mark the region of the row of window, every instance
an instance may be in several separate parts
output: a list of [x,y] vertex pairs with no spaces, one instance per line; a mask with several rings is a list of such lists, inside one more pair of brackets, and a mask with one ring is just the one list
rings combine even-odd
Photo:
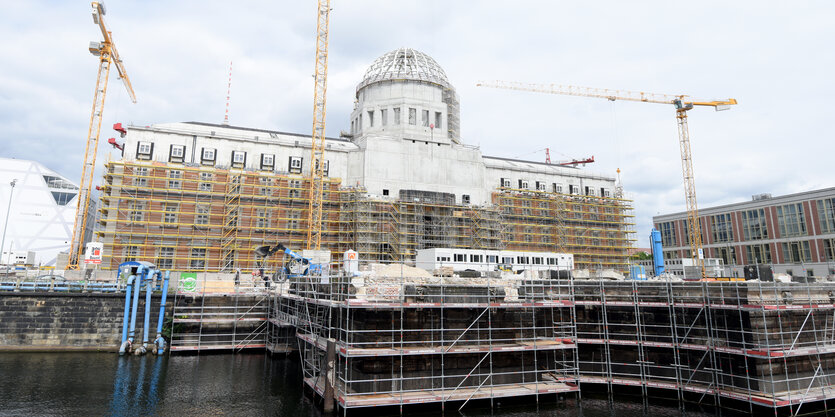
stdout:
[[[581,194],[591,196],[611,197],[611,193],[608,189],[601,187],[598,194],[594,187],[582,187],[569,184],[568,187],[568,194],[577,195]],[[534,190],[544,192],[548,191],[547,182],[541,181],[534,181]],[[531,188],[528,180],[518,179],[516,184],[518,189],[526,190]],[[513,184],[512,180],[508,178],[500,178],[500,188],[512,188]],[[554,193],[563,193],[563,184],[553,183],[552,182],[550,191]]]
[[[216,148],[209,148],[203,147],[200,152],[199,163],[205,166],[215,166],[219,160]],[[154,142],[137,142],[136,160],[152,160],[154,152]],[[170,145],[168,161],[174,163],[185,163],[186,145]],[[229,165],[233,168],[244,169],[247,165],[247,152],[243,151],[231,151]],[[259,160],[258,169],[268,171],[272,171],[276,169],[276,161],[275,154],[270,154],[262,153]],[[302,173],[303,157],[290,156],[288,160],[287,172],[299,174]],[[324,175],[328,177],[329,165],[328,160],[324,162]]]
[[[776,207],[777,223],[781,237],[796,237],[808,235],[806,220],[803,203],[793,203]],[[770,237],[768,221],[764,207],[741,211],[742,229],[742,240],[764,240]],[[719,243],[733,242],[735,226],[731,212],[711,216],[711,235],[714,242]],[[816,201],[820,229],[820,233],[835,233],[835,197]],[[673,222],[659,223],[659,230],[662,236],[662,244],[666,246],[679,246],[676,240],[676,230]],[[687,226],[687,220],[683,220],[683,242],[685,246],[689,240],[689,230]]]
[[[395,107],[390,109],[370,110],[365,111],[365,116],[369,127],[381,126],[385,126],[389,125],[389,110],[391,110],[393,118],[392,125],[401,125],[401,107]],[[431,111],[424,109],[419,111],[421,115],[420,122],[420,126],[436,129],[440,129],[442,124],[443,112],[434,112],[434,122],[430,117]],[[356,133],[362,130],[363,126],[363,112],[360,112],[357,116],[351,123],[351,132]],[[408,107],[408,125],[418,126],[418,108]]]

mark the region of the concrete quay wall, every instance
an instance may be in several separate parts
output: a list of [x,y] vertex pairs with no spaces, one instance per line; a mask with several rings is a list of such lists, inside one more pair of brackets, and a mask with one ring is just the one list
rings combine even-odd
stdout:
[[[63,294],[43,292],[5,292],[0,295],[0,351],[60,351],[75,350],[118,351],[121,338],[125,294],[68,293]],[[152,296],[149,336],[150,341],[155,338],[160,299],[159,293]],[[142,338],[145,305],[143,291],[138,308],[136,338],[140,342]],[[168,297],[165,316],[170,317],[173,299]]]

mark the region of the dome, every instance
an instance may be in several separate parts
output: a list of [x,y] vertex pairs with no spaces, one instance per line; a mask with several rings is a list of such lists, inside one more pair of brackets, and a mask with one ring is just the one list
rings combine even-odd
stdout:
[[433,83],[445,88],[451,87],[445,73],[438,63],[431,57],[419,51],[409,48],[400,48],[389,52],[376,59],[366,72],[361,83],[357,86],[357,91],[371,84],[383,81],[396,80],[412,80]]

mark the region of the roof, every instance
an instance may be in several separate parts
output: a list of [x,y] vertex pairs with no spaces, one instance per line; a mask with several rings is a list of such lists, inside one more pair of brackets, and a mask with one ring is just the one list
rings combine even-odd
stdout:
[[409,48],[400,48],[389,52],[376,59],[367,70],[362,80],[357,87],[357,91],[373,83],[397,80],[409,80],[433,83],[445,88],[452,88],[444,71],[438,63],[431,57],[422,52]]

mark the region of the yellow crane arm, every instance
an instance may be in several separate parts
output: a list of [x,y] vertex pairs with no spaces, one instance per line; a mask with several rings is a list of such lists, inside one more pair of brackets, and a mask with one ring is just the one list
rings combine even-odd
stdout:
[[591,97],[607,99],[611,101],[619,100],[641,102],[664,104],[702,106],[709,106],[714,107],[718,110],[723,110],[722,106],[736,105],[737,101],[731,98],[724,100],[695,100],[686,95],[674,95],[632,91],[626,90],[609,89],[553,84],[541,84],[506,81],[482,81],[477,83],[477,86],[493,88],[574,96]]
[[115,64],[119,77],[122,81],[127,91],[132,102],[136,104],[136,97],[130,80],[126,70],[113,41],[111,33],[107,28],[104,21],[104,17],[106,10],[103,3],[99,2],[92,2],[92,14],[94,23],[99,27],[103,37],[103,44],[107,45],[110,53],[111,61]]
[[717,111],[728,109],[730,105],[734,105],[738,102],[732,98],[721,100],[695,100],[686,95],[675,95],[607,89],[551,84],[539,84],[503,81],[491,81],[489,82],[478,82],[477,86],[493,88],[563,95],[602,98],[612,101],[619,100],[650,103],[671,104],[675,106],[679,137],[682,167],[687,208],[691,255],[695,264],[700,269],[702,278],[706,277],[703,252],[701,231],[699,225],[699,218],[689,132],[687,120],[687,111],[696,106],[705,106],[714,107]]

